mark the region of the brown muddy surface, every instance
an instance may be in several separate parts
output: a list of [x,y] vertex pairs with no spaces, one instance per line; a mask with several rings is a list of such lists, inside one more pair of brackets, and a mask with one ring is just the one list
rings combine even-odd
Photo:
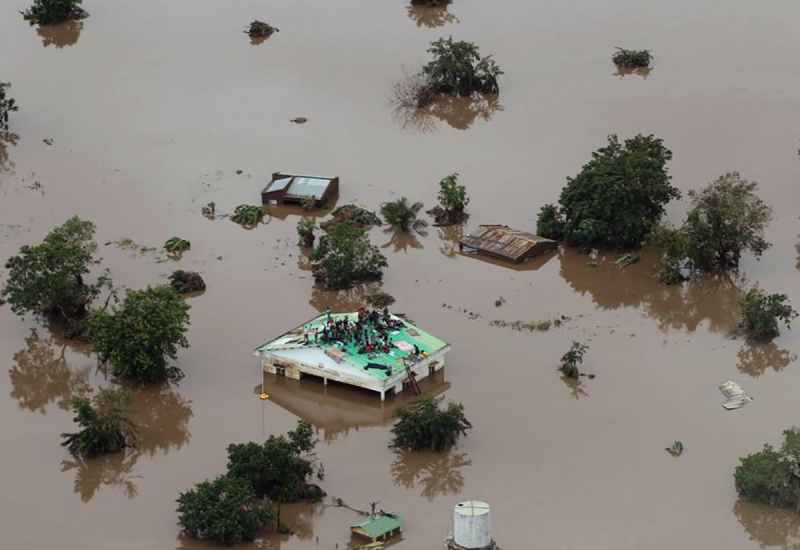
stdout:
[[[493,505],[495,538],[507,548],[797,548],[800,544],[798,515],[738,502],[731,475],[738,459],[798,420],[800,325],[768,346],[752,347],[732,337],[740,287],[757,282],[800,303],[797,266],[800,98],[798,3],[692,0],[653,4],[629,1],[571,3],[456,0],[446,13],[409,10],[404,1],[374,2],[85,1],[90,17],[78,25],[37,31],[16,15],[26,0],[5,0],[0,18],[0,80],[11,82],[21,110],[11,117],[15,139],[0,150],[0,257],[5,258],[75,213],[96,222],[101,253],[118,284],[133,288],[164,281],[174,267],[200,271],[209,289],[192,301],[191,348],[179,356],[188,377],[178,386],[138,392],[137,415],[145,439],[135,453],[88,461],[74,460],[59,445],[59,434],[73,428],[66,402],[83,385],[108,385],[88,351],[65,347],[43,327],[0,308],[0,354],[9,374],[0,378],[0,511],[2,548],[119,549],[195,548],[201,545],[178,538],[174,501],[180,491],[225,469],[226,445],[284,431],[303,416],[318,427],[327,493],[363,510],[372,499],[406,517],[405,539],[396,548],[437,549],[449,531],[452,505],[463,498],[482,498]],[[475,430],[449,455],[400,455],[387,448],[393,404],[343,389],[267,379],[272,400],[261,403],[253,392],[260,379],[252,348],[327,307],[357,305],[367,288],[335,296],[313,289],[307,260],[296,245],[297,212],[277,211],[254,230],[201,216],[201,206],[214,200],[219,215],[254,201],[273,170],[340,176],[342,204],[353,201],[370,208],[401,194],[432,207],[438,179],[457,170],[472,196],[470,224],[501,222],[532,229],[540,204],[553,201],[564,182],[611,133],[657,133],[675,153],[671,168],[676,186],[688,191],[731,169],[760,182],[762,195],[776,210],[767,238],[775,244],[759,262],[746,258],[740,279],[664,288],[654,280],[652,258],[620,271],[612,254],[593,269],[585,256],[566,251],[517,271],[455,254],[458,228],[436,229],[410,240],[374,228],[372,236],[390,258],[384,288],[399,300],[395,307],[453,345],[443,379],[430,381],[428,389],[464,403]],[[480,107],[449,103],[433,108],[424,126],[405,124],[390,102],[393,82],[423,64],[427,42],[449,34],[476,42],[504,68],[500,97]],[[320,505],[291,507],[284,513],[297,535],[265,538],[262,548],[345,548],[352,511]],[[585,371],[598,375],[576,387],[563,383],[555,369],[558,358],[576,338],[590,342]],[[656,68],[646,77],[616,75],[609,58],[615,46],[653,49]],[[179,262],[102,243],[128,238],[143,246],[159,246],[175,234],[193,243]],[[736,413],[723,411],[717,385],[728,379],[737,380],[756,400]],[[572,320],[545,333],[490,327],[491,320],[543,320],[564,314]],[[253,18],[268,20],[282,31],[255,47],[242,31]],[[687,450],[677,459],[663,450],[678,438]],[[678,222],[686,203],[671,205],[669,219]],[[310,118],[304,126],[287,122],[298,115]]]

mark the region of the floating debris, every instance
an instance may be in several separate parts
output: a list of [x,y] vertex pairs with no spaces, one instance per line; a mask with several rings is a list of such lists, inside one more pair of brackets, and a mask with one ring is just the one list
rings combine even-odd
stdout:
[[719,388],[726,400],[721,405],[727,410],[737,410],[753,400],[753,398],[746,394],[739,384],[729,380],[720,385]]
[[279,29],[265,22],[259,20],[255,20],[250,23],[249,29],[245,31],[251,38],[267,38],[276,32],[279,32]]
[[187,294],[197,292],[201,292],[206,289],[206,285],[203,279],[199,273],[191,271],[176,270],[169,277],[171,287],[179,294]]
[[201,210],[203,216],[211,220],[215,219],[215,203],[212,201],[203,206]]
[[624,268],[639,262],[641,257],[637,254],[627,254],[622,256],[621,256],[615,261],[616,265],[620,267],[620,268]]
[[557,328],[567,321],[572,320],[566,314],[551,320],[544,320],[524,322],[525,321],[516,321],[494,320],[489,323],[493,327],[505,328],[507,327],[517,331],[538,332],[544,332],[553,328]]
[[290,119],[290,122],[297,124],[303,124],[307,122],[309,118],[303,117],[297,117]]
[[180,257],[183,252],[187,251],[191,248],[191,244],[189,241],[182,239],[178,237],[173,237],[166,241],[164,245],[164,249],[169,253],[176,256]]
[[681,456],[684,451],[684,446],[682,442],[676,439],[671,446],[664,449],[668,452],[668,453],[674,457]]
[[45,138],[44,140],[43,138],[43,143],[44,143],[49,146],[51,146],[54,144],[54,140],[51,138]]
[[114,245],[121,249],[126,250],[130,250],[138,253],[143,255],[147,253],[156,252],[158,248],[154,247],[150,247],[138,244],[128,237],[123,239],[114,241],[109,241],[105,243],[104,242],[105,246]]

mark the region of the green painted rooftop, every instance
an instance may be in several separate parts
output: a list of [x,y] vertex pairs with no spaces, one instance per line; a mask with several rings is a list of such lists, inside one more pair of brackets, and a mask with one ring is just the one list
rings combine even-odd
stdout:
[[364,521],[351,526],[351,529],[372,539],[375,539],[402,527],[402,518],[394,514],[381,513],[371,516]]
[[[286,333],[279,337],[256,348],[256,352],[266,352],[303,362],[317,364],[322,359],[333,363],[335,357],[362,373],[379,380],[384,380],[406,370],[404,360],[414,355],[414,345],[418,348],[423,355],[431,355],[445,349],[448,344],[398,316],[390,315],[396,321],[398,328],[389,332],[388,337],[391,344],[389,352],[377,351],[369,353],[361,353],[354,342],[336,342],[326,343],[315,341],[314,335],[323,330],[328,322],[329,318],[335,322],[345,318],[354,323],[358,318],[358,313],[353,313],[323,314]],[[364,369],[368,364],[381,365],[389,368],[391,373],[378,369]],[[310,335],[310,341],[306,343],[306,334]]]

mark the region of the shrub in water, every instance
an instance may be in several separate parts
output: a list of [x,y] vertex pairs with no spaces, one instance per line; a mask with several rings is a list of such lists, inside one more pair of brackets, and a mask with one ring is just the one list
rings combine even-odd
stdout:
[[464,407],[459,403],[450,402],[445,409],[440,408],[441,399],[424,398],[411,405],[398,410],[398,420],[391,430],[394,437],[391,446],[408,450],[425,450],[441,451],[449,449],[454,446],[460,436],[465,435],[472,426],[464,415]]
[[739,326],[747,336],[755,340],[768,341],[779,335],[779,322],[783,322],[788,329],[791,325],[791,321],[799,315],[788,302],[788,297],[783,294],[766,294],[757,287],[749,290],[741,300],[742,317],[740,321]]

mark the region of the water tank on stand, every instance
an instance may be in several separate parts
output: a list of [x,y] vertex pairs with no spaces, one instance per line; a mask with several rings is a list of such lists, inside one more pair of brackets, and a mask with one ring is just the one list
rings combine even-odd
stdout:
[[453,532],[450,547],[455,550],[490,550],[496,548],[491,535],[491,528],[490,507],[487,503],[480,501],[465,501],[456,505],[454,509]]

